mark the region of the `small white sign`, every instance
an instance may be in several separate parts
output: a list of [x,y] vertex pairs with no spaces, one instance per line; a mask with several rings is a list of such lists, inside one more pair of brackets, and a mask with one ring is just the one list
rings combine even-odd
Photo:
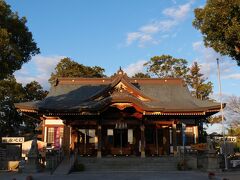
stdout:
[[113,136],[113,129],[108,129],[107,132],[108,137],[109,136]]
[[64,125],[63,120],[59,119],[46,119],[45,121],[45,125]]
[[24,137],[2,137],[2,143],[23,143],[24,141]]
[[239,165],[240,165],[240,160],[231,160],[230,163],[234,165],[232,166],[235,167]]
[[[231,142],[236,143],[237,141],[237,137],[235,136],[226,136],[225,139],[226,142]],[[213,138],[217,141],[223,141],[223,137],[215,137]]]

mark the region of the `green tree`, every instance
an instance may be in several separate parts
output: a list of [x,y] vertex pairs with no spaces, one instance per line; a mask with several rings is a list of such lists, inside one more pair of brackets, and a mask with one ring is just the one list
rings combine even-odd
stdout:
[[14,102],[19,102],[23,101],[25,97],[24,93],[24,89],[20,83],[17,83],[15,78],[12,74],[5,79],[0,81],[0,100],[10,99]]
[[24,89],[25,91],[25,96],[24,100],[27,101],[32,101],[41,100],[46,97],[46,96],[48,93],[48,91],[44,90],[43,89],[41,85],[36,81],[33,81],[25,85]]
[[159,56],[155,56],[151,58],[148,62],[143,65],[147,67],[147,71],[150,75],[150,77],[154,77],[156,76],[162,78],[170,77],[177,78],[182,78],[188,86],[191,91],[192,95],[199,99],[208,99],[210,94],[212,93],[212,90],[213,86],[212,82],[206,82],[207,78],[204,78],[202,73],[201,75],[200,71],[200,67],[197,62],[194,62],[192,66],[189,69],[187,60],[183,59],[178,59],[173,57],[169,55],[163,55]]
[[169,55],[163,55],[159,56],[155,56],[151,58],[148,62],[143,65],[147,67],[147,72],[151,74],[150,75],[162,78],[169,77],[180,78],[184,78],[182,79],[186,80],[189,69],[187,66],[187,61],[184,59],[178,59],[173,57]]
[[[23,87],[24,91],[24,102],[35,101],[41,100],[45,98],[47,96],[48,92],[49,91],[43,90],[43,89],[41,85],[36,81],[33,81],[27,84]],[[27,133],[34,134],[36,128],[39,122],[39,119],[37,118],[33,118],[29,116],[27,116],[23,114],[24,116],[20,117],[22,118],[22,122],[24,122],[24,126],[21,127],[21,130],[23,134]]]
[[22,120],[21,118],[16,111],[14,106],[13,103],[18,102],[20,102],[24,100],[24,90],[21,84],[17,83],[15,78],[12,76],[10,76],[4,80],[0,80],[0,136],[5,135],[3,136],[11,135],[15,135],[17,134],[20,127],[21,122],[22,124]]
[[210,116],[208,119],[208,123],[212,124],[219,123],[222,121],[222,116],[220,115],[216,115],[214,116]]
[[151,78],[151,77],[148,73],[144,73],[140,72],[138,73],[136,73],[136,74],[131,77],[133,78]]
[[238,122],[232,122],[229,126],[228,131],[228,135],[233,136],[238,136],[238,140],[240,136],[240,123]]
[[23,63],[27,62],[32,58],[30,57],[39,53],[39,49],[33,39],[32,34],[28,29],[26,25],[26,18],[24,17],[20,18],[17,13],[12,12],[9,5],[3,0],[0,0],[0,80],[4,79],[7,75],[11,75],[15,71],[20,69]]
[[205,7],[201,8],[196,8],[194,12],[195,12],[195,18],[193,22],[193,26],[197,29],[200,30],[203,35],[204,42],[206,47],[212,47],[216,51],[223,55],[227,55],[235,59],[240,67],[240,8],[240,0],[207,0]]
[[84,78],[91,77],[95,77],[99,78],[101,77],[105,77],[104,72],[105,70],[102,68],[98,66],[92,66],[94,67],[86,66],[85,66],[74,61],[69,58],[63,58],[57,65],[55,69],[55,72],[51,74],[51,76],[49,80],[50,83],[53,83],[57,78],[62,77],[86,77]]
[[200,73],[200,69],[201,71],[199,64],[196,62],[194,62],[190,69],[187,80],[187,84],[188,84],[191,90],[192,95],[199,99],[209,99],[209,96],[212,92],[213,86],[212,82],[206,82],[207,78],[204,78],[202,73]]
[[0,136],[13,136],[21,134],[19,133],[29,132],[33,133],[36,126],[38,122],[36,119],[30,118],[27,116],[22,116],[17,112],[15,108],[14,103],[30,101],[40,100],[44,98],[46,96],[47,92],[42,89],[38,82],[34,81],[29,83],[24,87],[23,88],[22,84],[16,82],[16,79],[12,76],[8,76],[8,78],[3,79],[5,80],[0,80]]

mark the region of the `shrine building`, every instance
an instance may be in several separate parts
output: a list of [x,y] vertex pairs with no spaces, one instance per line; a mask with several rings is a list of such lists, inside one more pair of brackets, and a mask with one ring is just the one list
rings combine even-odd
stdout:
[[179,149],[182,145],[189,146],[200,142],[202,135],[202,123],[204,119],[220,111],[220,104],[209,100],[201,100],[192,96],[182,79],[172,78],[131,78],[124,72],[120,69],[113,77],[107,78],[60,78],[53,84],[49,93],[46,98],[41,101],[28,102],[14,104],[18,110],[31,116],[37,116],[41,119],[42,131],[42,140],[57,149],[61,147],[67,155],[72,151],[74,151],[81,155],[101,157],[104,156],[137,156],[141,157],[150,156],[156,156],[176,154]]

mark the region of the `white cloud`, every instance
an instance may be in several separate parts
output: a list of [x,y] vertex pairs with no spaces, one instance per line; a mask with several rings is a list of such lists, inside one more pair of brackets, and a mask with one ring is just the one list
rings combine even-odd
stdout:
[[222,56],[216,52],[211,48],[206,48],[201,40],[196,42],[194,42],[192,46],[193,46],[194,51],[198,54],[198,58],[196,61],[202,66],[201,71],[206,77],[210,77],[212,75],[216,76],[217,74],[217,58],[219,59],[220,65],[221,74],[225,76],[227,74],[231,72],[232,72],[233,67],[237,66],[235,62],[230,60],[225,57]]
[[36,55],[38,56],[34,56],[30,62],[26,64],[24,64],[21,70],[15,72],[15,76],[18,82],[23,83],[21,84],[26,84],[34,80],[38,82],[46,89],[48,89],[50,85],[49,86],[48,80],[50,77],[50,76],[57,64],[64,56],[46,56]]
[[65,57],[61,56],[48,56],[50,57],[43,56],[39,55],[41,56],[37,56],[33,58],[33,60],[37,68],[37,72],[38,71],[44,74],[49,74],[49,72],[52,72],[57,64],[60,60],[61,59]]
[[135,63],[129,64],[127,67],[123,68],[123,71],[126,72],[129,77],[130,77],[136,74],[136,73],[143,72],[144,72],[144,68],[143,64],[144,64],[148,61],[144,60],[140,60]]
[[127,45],[129,45],[134,41],[141,38],[141,36],[142,36],[140,32],[130,32],[132,33],[128,33],[127,36]]
[[213,85],[214,89],[212,90],[218,92],[218,73],[217,60],[215,59],[219,58],[220,72],[221,81],[222,85],[222,89],[223,93],[228,94],[237,94],[239,95],[236,84],[239,84],[240,77],[239,68],[236,63],[235,61],[234,61],[230,58],[226,56],[222,56],[214,51],[212,48],[206,48],[203,43],[204,42],[197,41],[199,42],[194,42],[192,45],[197,57],[196,61],[201,65],[201,73],[203,73],[205,77],[209,78],[210,81],[214,83]]
[[162,20],[164,21],[159,21],[158,24],[160,33],[161,32],[166,32],[170,30],[177,25],[178,25],[178,22],[174,20]]
[[240,73],[235,73],[237,74],[230,74],[223,77],[225,79],[239,79],[240,81]]
[[137,40],[139,41],[139,46],[142,47],[143,47],[146,42],[152,42],[153,39],[151,35],[137,32],[131,32],[133,33],[129,33],[127,37],[127,45],[133,44],[131,43]]
[[214,123],[216,124],[209,125],[206,130],[208,134],[210,134],[214,132],[216,132],[220,134],[222,133],[222,124],[220,123]]
[[197,51],[201,50],[203,45],[202,42],[203,41],[196,41],[198,42],[194,42],[193,45],[193,49]]
[[191,8],[191,2],[184,4],[177,7],[166,8],[163,12],[163,14],[165,14],[167,16],[171,17],[176,20],[180,19],[180,20],[184,19],[190,10]]
[[163,36],[159,36],[157,41],[156,35],[160,33],[165,33],[171,30],[186,18],[191,9],[191,7],[192,1],[188,2],[188,3],[174,7],[167,8],[162,11],[162,13],[165,17],[165,19],[155,21],[141,27],[136,31],[127,33],[126,44],[128,46],[135,42],[137,43],[139,47],[144,47],[147,43],[154,44],[158,44],[162,38],[161,37]]
[[157,24],[150,24],[145,26],[144,26],[140,28],[140,31],[147,34],[155,33],[159,31],[159,28]]

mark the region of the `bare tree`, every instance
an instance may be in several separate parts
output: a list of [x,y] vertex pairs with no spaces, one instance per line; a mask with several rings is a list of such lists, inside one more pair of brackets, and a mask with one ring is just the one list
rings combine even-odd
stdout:
[[226,109],[226,115],[228,120],[227,123],[229,127],[228,131],[229,133],[229,135],[233,135],[240,136],[240,97],[236,96],[230,96],[228,99],[228,103]]

